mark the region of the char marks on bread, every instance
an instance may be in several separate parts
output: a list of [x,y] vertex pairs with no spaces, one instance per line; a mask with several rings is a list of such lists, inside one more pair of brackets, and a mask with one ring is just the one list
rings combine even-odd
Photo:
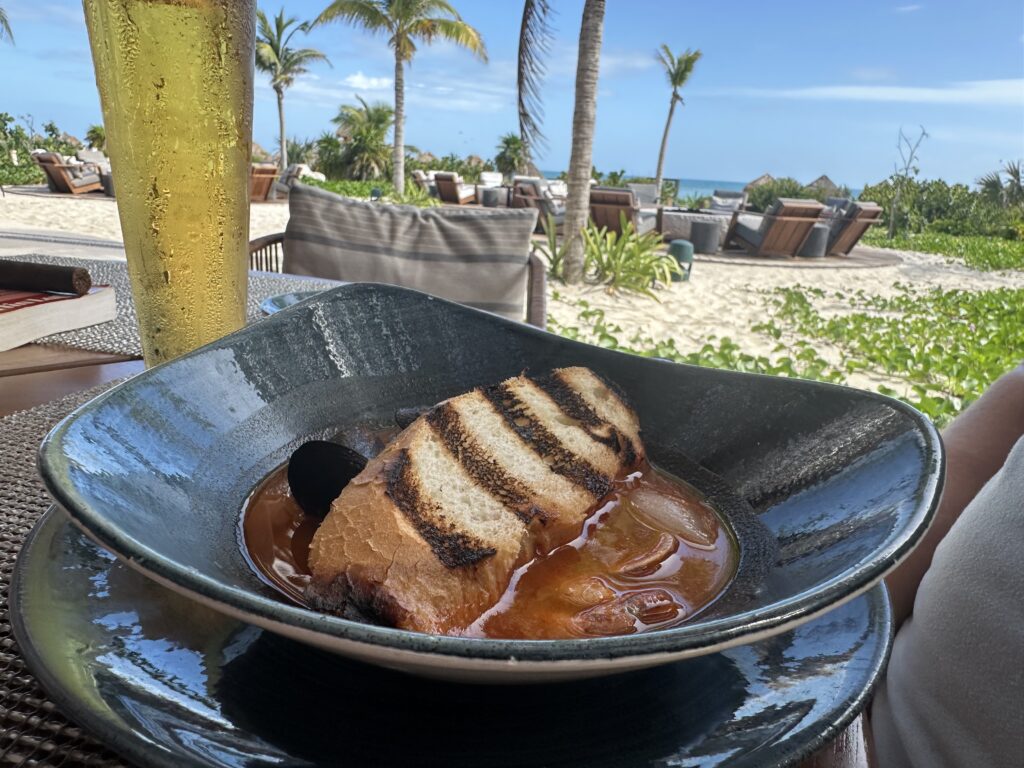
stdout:
[[341,493],[314,537],[308,561],[313,575],[307,595],[313,607],[347,617],[357,617],[396,627],[440,634],[458,633],[499,600],[515,569],[536,555],[571,541],[614,481],[637,466],[644,454],[636,415],[615,390],[588,368],[563,368],[541,378],[516,377],[451,398],[430,409],[399,434]]

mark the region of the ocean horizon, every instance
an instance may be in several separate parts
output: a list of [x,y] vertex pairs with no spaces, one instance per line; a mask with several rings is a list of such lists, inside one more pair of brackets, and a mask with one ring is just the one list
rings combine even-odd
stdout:
[[[712,195],[715,190],[732,191],[742,191],[749,182],[722,180],[677,178],[679,185],[678,197],[688,197],[693,196],[708,197]],[[563,172],[542,170],[544,177],[548,179],[556,179]],[[851,188],[851,193],[855,198],[860,194],[860,189]],[[665,177],[670,180],[673,177]]]

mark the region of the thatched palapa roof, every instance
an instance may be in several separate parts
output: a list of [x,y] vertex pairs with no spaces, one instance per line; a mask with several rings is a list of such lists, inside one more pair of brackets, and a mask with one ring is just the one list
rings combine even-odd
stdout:
[[750,182],[744,187],[743,191],[748,192],[754,188],[774,181],[774,178],[771,174],[765,173]]
[[839,190],[839,186],[832,181],[827,175],[823,175],[806,185],[806,188],[820,190],[830,193],[835,192]]

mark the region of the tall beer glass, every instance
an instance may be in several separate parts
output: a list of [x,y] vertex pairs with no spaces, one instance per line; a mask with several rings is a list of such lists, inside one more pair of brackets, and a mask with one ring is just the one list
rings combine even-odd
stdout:
[[255,0],[83,0],[103,114],[114,183],[146,366],[158,364],[240,328],[245,322],[249,217],[248,183],[251,149],[254,49]]

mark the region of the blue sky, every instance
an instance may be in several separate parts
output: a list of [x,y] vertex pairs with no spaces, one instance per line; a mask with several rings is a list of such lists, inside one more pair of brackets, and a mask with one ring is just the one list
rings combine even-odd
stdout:
[[[1024,7],[1019,0],[811,2],[608,0],[594,157],[597,168],[653,175],[670,92],[653,54],[665,42],[675,51],[699,47],[704,55],[684,91],[685,107],[676,112],[666,166],[668,176],[745,181],[767,172],[808,181],[823,173],[855,188],[891,173],[899,127],[915,132],[922,123],[930,134],[920,150],[922,176],[969,182],[1005,161],[1024,157]],[[487,65],[448,44],[422,48],[407,75],[407,142],[434,153],[493,155],[498,136],[515,128],[515,61],[521,3],[489,0],[452,0],[465,19],[481,30],[491,58]],[[13,26],[17,46],[0,44],[0,111],[34,115],[37,126],[50,119],[77,136],[101,118],[80,4],[77,0],[0,0]],[[301,43],[325,50],[334,67],[318,64],[285,96],[289,136],[313,137],[328,128],[340,105],[355,98],[392,101],[393,60],[384,40],[338,23],[315,30]],[[555,170],[567,167],[570,148],[575,54],[582,0],[554,0],[556,39],[547,64],[544,129],[550,145],[538,165]],[[271,149],[277,135],[276,106],[264,76],[257,76],[254,140]],[[317,15],[327,0],[288,0],[287,11],[303,19]],[[260,5],[273,14],[281,3]]]

